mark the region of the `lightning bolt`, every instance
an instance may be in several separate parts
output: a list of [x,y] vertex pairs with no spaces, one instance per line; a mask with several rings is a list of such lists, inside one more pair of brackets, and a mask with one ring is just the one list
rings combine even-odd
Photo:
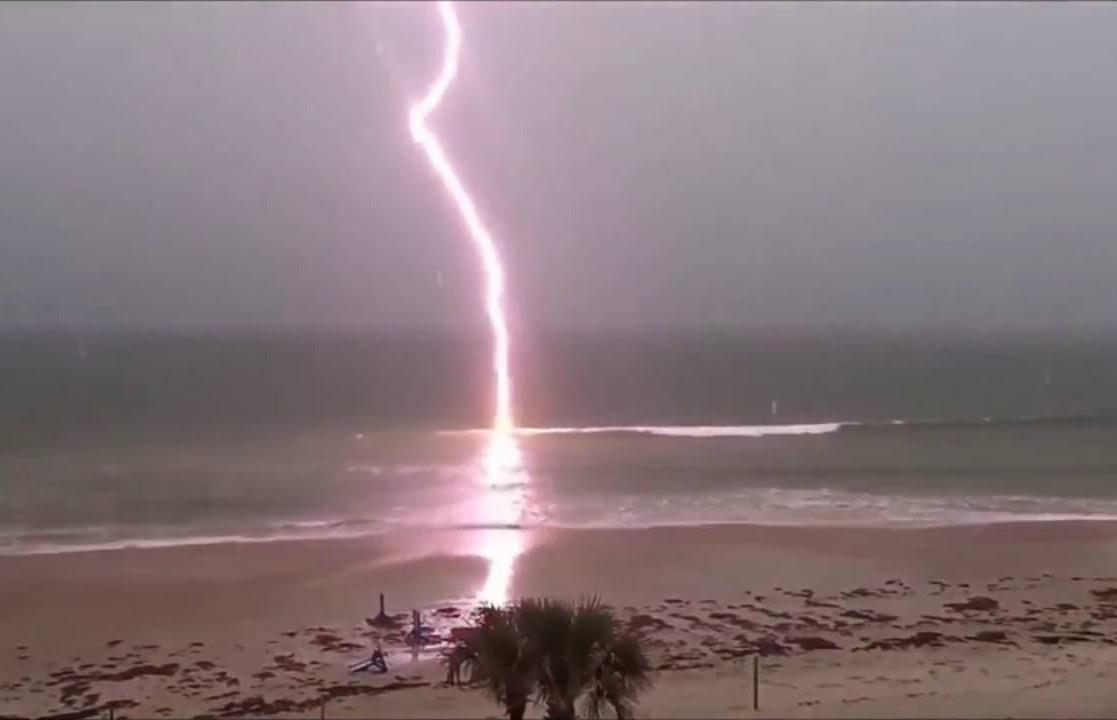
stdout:
[[423,149],[432,167],[453,200],[481,260],[486,280],[485,307],[494,340],[492,367],[495,377],[495,415],[493,420],[494,440],[492,448],[500,448],[490,453],[489,462],[503,464],[511,461],[511,433],[514,427],[511,398],[512,391],[509,364],[510,338],[503,301],[505,285],[503,265],[496,245],[480,218],[474,203],[446,155],[438,138],[427,125],[427,118],[439,105],[456,75],[462,39],[461,28],[451,2],[442,1],[436,5],[445,31],[446,42],[441,70],[423,98],[410,107],[409,126],[412,137]]
[[[450,2],[442,1],[437,6],[444,28],[446,40],[441,70],[423,98],[410,107],[409,124],[412,137],[423,149],[432,167],[453,200],[480,258],[486,281],[485,306],[493,337],[492,367],[495,377],[495,410],[490,438],[483,460],[484,476],[488,486],[479,496],[475,515],[498,525],[518,523],[521,513],[522,492],[520,487],[525,476],[514,434],[509,363],[510,337],[503,301],[505,285],[503,265],[495,242],[481,220],[474,203],[448,159],[437,137],[426,124],[429,116],[439,105],[456,75],[462,39],[461,27]],[[503,605],[507,600],[516,559],[524,549],[519,531],[510,528],[492,527],[482,534],[478,551],[490,561],[487,577],[479,593],[480,600]]]

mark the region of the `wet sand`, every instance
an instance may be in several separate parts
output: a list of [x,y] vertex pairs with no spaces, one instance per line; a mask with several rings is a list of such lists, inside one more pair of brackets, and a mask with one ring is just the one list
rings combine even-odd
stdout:
[[[643,717],[803,716],[1113,717],[1117,709],[1117,523],[1051,522],[927,529],[879,529],[724,526],[538,532],[524,539],[528,548],[516,561],[511,593],[566,596],[597,593],[646,638],[658,681],[641,706]],[[251,716],[317,716],[323,700],[329,717],[500,717],[501,709],[476,690],[447,687],[435,655],[409,656],[401,634],[412,606],[444,637],[469,614],[472,594],[486,582],[487,562],[473,554],[487,531],[452,531],[397,536],[121,550],[0,558],[0,687],[0,715],[97,714],[115,708],[118,717]],[[349,674],[346,667],[380,642],[389,655],[389,675]],[[375,614],[379,591],[402,624],[393,631],[370,628],[363,620]],[[751,656],[761,656],[760,711],[752,712]]]

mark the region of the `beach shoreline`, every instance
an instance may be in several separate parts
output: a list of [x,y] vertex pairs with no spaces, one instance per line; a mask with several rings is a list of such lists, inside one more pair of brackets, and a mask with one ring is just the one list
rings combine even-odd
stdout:
[[[1113,715],[1117,706],[1103,691],[1117,670],[1113,641],[1117,618],[1104,593],[1117,585],[1117,522],[1053,521],[924,528],[879,528],[716,525],[649,528],[515,531],[523,542],[511,582],[510,595],[600,596],[628,621],[642,617],[652,657],[662,669],[641,710],[645,717],[742,715],[749,684],[724,681],[747,671],[744,660],[769,641],[782,649],[765,658],[764,713],[783,716],[901,715],[942,716]],[[128,701],[119,709],[138,716],[218,715],[251,698],[305,702],[333,691],[331,716],[500,716],[500,709],[477,691],[440,687],[443,673],[435,658],[401,659],[404,648],[395,636],[378,636],[365,625],[382,591],[393,614],[419,609],[443,630],[465,621],[489,568],[478,552],[487,529],[398,533],[393,536],[196,545],[0,557],[0,633],[12,646],[0,661],[0,715],[41,715]],[[348,676],[344,666],[380,641],[395,660],[389,678]],[[994,611],[951,610],[976,597],[995,600]],[[128,667],[163,670],[122,680],[106,679]],[[939,634],[938,640],[904,646],[921,632]],[[1050,691],[1058,681],[1075,683],[1075,693]],[[389,692],[367,689],[387,683],[403,684]],[[366,691],[337,690],[359,681]]]

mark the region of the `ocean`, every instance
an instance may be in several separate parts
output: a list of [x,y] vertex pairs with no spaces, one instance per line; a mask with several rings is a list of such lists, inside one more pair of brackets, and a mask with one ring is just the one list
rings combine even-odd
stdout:
[[99,547],[363,534],[446,527],[624,527],[731,522],[786,524],[925,525],[1117,516],[1117,341],[902,334],[873,335],[706,331],[557,332],[518,336],[514,357],[515,393],[522,467],[508,486],[492,487],[482,463],[488,407],[491,394],[485,333],[406,332],[9,332],[0,335],[0,553],[54,552]]

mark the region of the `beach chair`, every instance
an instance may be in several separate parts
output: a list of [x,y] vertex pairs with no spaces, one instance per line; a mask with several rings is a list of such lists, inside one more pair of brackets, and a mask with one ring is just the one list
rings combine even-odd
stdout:
[[362,660],[349,665],[350,673],[370,671],[380,674],[384,674],[388,672],[386,659],[380,648],[377,648],[368,659]]

